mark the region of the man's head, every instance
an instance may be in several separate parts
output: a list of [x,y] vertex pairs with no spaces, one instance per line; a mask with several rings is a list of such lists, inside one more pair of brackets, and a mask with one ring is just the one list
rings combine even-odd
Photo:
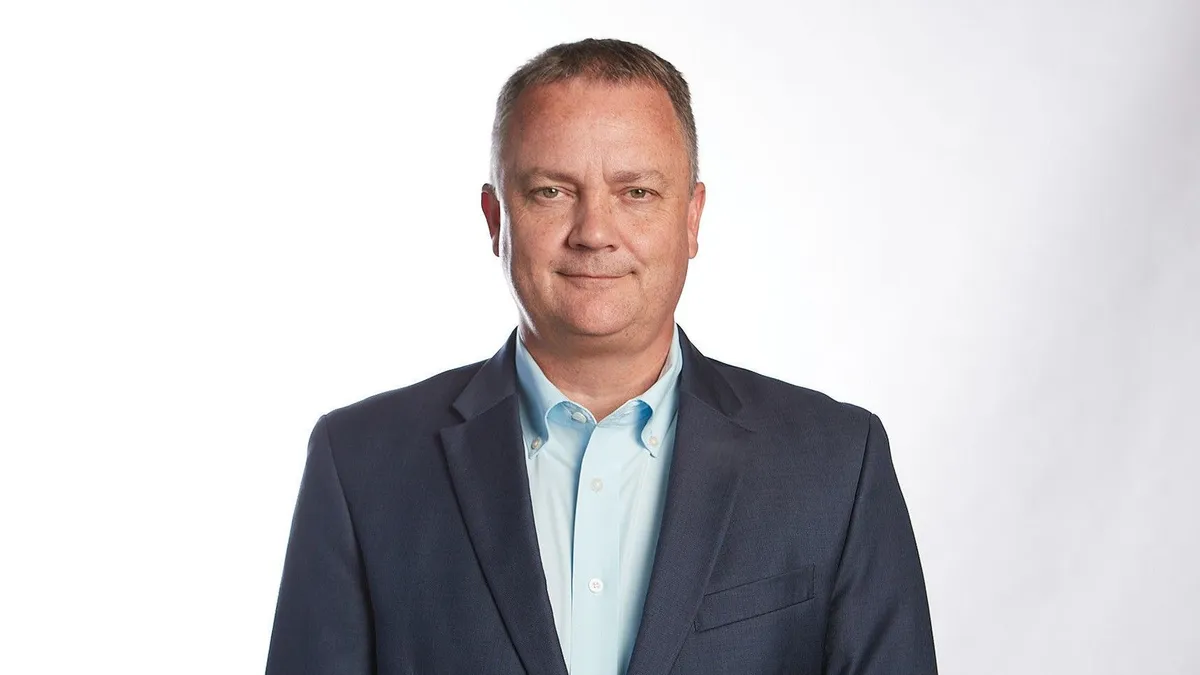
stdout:
[[643,47],[615,40],[588,40],[549,48],[511,76],[498,99],[493,135],[492,185],[485,185],[481,201],[496,255],[500,256],[526,331],[557,343],[587,336],[597,350],[643,345],[671,330],[689,259],[696,255],[699,222],[705,199],[705,186],[697,181],[696,137],[687,84],[673,66]]

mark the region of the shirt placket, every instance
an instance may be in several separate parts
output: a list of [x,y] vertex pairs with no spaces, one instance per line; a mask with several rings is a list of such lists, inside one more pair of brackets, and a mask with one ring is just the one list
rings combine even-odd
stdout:
[[606,425],[596,426],[589,418],[584,424],[590,426],[591,433],[587,440],[580,469],[573,540],[572,591],[572,641],[571,675],[614,675],[617,671],[617,632],[620,615],[619,592],[621,587],[620,548],[621,516],[618,465],[613,449],[616,431]]

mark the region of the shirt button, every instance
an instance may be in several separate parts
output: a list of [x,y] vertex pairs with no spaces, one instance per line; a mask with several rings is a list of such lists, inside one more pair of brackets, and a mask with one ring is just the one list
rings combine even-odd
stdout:
[[576,411],[571,414],[572,419],[578,423],[582,423],[586,421],[586,416],[582,412]]
[[541,447],[543,442],[541,438],[537,437],[532,441],[530,445],[531,449],[536,451]]
[[596,478],[591,481],[591,489],[595,492],[600,492],[603,488],[603,482],[601,478]]
[[594,594],[598,594],[602,592],[604,586],[603,581],[597,578],[594,578],[589,581],[588,586],[589,590]]
[[659,439],[655,436],[651,436],[648,440],[649,445],[653,447],[657,447],[659,443]]

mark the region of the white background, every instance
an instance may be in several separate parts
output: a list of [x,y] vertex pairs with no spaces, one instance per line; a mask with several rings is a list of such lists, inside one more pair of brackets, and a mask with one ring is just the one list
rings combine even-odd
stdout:
[[259,673],[263,667],[288,530],[310,430],[320,413],[494,353],[516,316],[479,212],[494,99],[506,75],[546,46],[588,36],[643,42],[679,67],[692,84],[708,203],[678,320],[704,353],[868,407],[886,423],[925,565],[942,673],[1200,673],[1197,496],[1200,357],[1200,5],[1193,0],[844,3],[428,3],[420,10],[393,3],[237,2],[10,2],[0,9],[0,405],[3,463],[0,473],[0,672]]

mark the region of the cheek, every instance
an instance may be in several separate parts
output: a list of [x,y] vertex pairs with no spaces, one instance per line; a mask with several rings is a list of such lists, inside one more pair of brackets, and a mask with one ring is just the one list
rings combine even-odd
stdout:
[[690,245],[686,229],[669,226],[661,229],[657,232],[640,238],[632,244],[635,256],[656,278],[672,277],[679,273],[679,269],[685,266],[689,257]]
[[509,265],[515,277],[526,279],[536,279],[543,275],[550,265],[556,252],[556,234],[542,223],[520,221],[518,225],[510,225],[507,239],[509,248]]

